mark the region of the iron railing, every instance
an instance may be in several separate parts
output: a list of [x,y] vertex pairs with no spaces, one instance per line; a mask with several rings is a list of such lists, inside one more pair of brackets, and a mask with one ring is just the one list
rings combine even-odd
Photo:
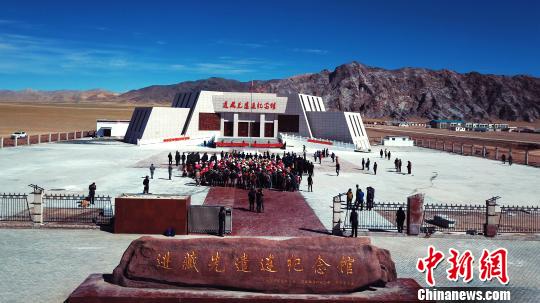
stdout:
[[[188,221],[189,229],[189,233],[217,234],[219,230],[219,213],[221,206],[201,205],[193,205],[189,207],[189,217]],[[232,209],[228,207],[225,207],[226,214],[225,221],[225,228],[224,233],[228,234],[232,233]]]
[[540,233],[540,207],[514,206],[501,206],[501,210],[500,215],[498,232],[503,233]]
[[31,221],[30,207],[28,201],[26,194],[6,193],[0,193],[0,221]]
[[109,224],[113,214],[111,199],[109,196],[95,196],[94,204],[90,204],[87,196],[78,194],[45,194],[43,198],[44,208],[44,222],[58,222],[81,223],[92,223],[101,225],[105,225]]
[[[396,213],[401,206],[405,213],[407,208],[405,203],[380,202],[378,203],[374,203],[372,208],[368,209],[365,202],[363,207],[358,207],[357,210],[358,215],[359,229],[376,230],[390,231],[394,230],[398,230],[396,219]],[[344,229],[351,229],[350,216],[351,209],[347,209],[346,202],[342,203],[342,210],[345,214]],[[406,222],[405,220],[404,226],[406,226]]]
[[486,206],[484,205],[430,204],[426,204],[424,207],[424,215],[422,227],[424,229],[429,229],[437,231],[474,232],[482,232],[486,217]]

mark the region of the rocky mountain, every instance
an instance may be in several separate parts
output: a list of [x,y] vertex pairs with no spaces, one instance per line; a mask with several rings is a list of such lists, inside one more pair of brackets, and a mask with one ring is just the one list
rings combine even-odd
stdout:
[[[185,92],[203,90],[214,90],[247,92],[251,89],[255,92],[270,92],[284,94],[297,92],[322,96],[329,110],[357,111],[370,118],[389,117],[396,119],[405,119],[409,117],[479,120],[499,119],[508,120],[533,121],[540,118],[540,79],[528,76],[511,76],[485,75],[474,72],[462,74],[447,70],[433,70],[418,68],[404,68],[396,70],[388,70],[364,65],[357,62],[352,62],[338,67],[333,71],[324,70],[318,73],[300,75],[284,79],[255,81],[252,89],[251,83],[219,78],[211,78],[203,80],[183,82],[171,85],[155,85],[113,96],[107,96],[107,92],[101,91],[104,99],[142,104],[147,103],[169,103],[177,92]],[[70,94],[53,93],[49,98],[55,99],[59,98],[81,100],[82,96],[70,91]],[[0,91],[0,100],[5,99],[5,91]]]
[[75,90],[40,91],[28,89],[17,91],[5,90],[0,90],[0,102],[30,102],[53,103],[68,102],[66,103],[91,102],[98,102],[115,100],[119,94],[103,90],[98,89],[81,91]]

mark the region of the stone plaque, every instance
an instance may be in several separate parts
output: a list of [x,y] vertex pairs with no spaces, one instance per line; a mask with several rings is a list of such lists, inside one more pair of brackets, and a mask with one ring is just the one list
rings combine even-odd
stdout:
[[132,242],[124,254],[120,263],[113,272],[113,282],[121,286],[151,288],[167,288],[200,287],[233,290],[242,290],[272,293],[290,293],[305,294],[342,293],[353,292],[371,285],[381,285],[396,280],[395,266],[388,251],[371,245],[368,238],[351,238],[328,237],[296,238],[273,240],[261,238],[213,238],[173,239],[150,237],[142,237]]

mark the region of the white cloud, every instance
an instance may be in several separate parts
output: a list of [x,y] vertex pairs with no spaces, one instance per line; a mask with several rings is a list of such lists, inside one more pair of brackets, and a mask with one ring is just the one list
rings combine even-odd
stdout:
[[329,53],[328,52],[328,50],[321,49],[307,48],[294,48],[293,51],[298,52],[308,53],[313,54],[321,54],[321,55]]
[[278,63],[260,58],[250,57],[243,58],[228,56],[219,56],[214,59],[186,58],[179,62],[173,62],[169,59],[164,59],[151,52],[121,45],[107,45],[91,44],[80,41],[74,41],[15,34],[0,32],[0,73],[7,74],[29,74],[52,75],[64,73],[87,75],[103,75],[108,73],[135,72],[180,72],[200,74],[204,76],[222,76],[246,74],[258,71],[262,69],[271,69],[277,67]]

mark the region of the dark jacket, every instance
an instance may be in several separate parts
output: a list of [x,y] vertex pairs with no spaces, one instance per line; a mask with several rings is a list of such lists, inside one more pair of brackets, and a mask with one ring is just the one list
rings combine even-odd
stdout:
[[350,221],[351,225],[357,226],[358,224],[358,213],[356,211],[352,211],[350,217]]
[[406,217],[406,215],[404,211],[405,210],[397,210],[396,213],[396,222],[404,222]]

